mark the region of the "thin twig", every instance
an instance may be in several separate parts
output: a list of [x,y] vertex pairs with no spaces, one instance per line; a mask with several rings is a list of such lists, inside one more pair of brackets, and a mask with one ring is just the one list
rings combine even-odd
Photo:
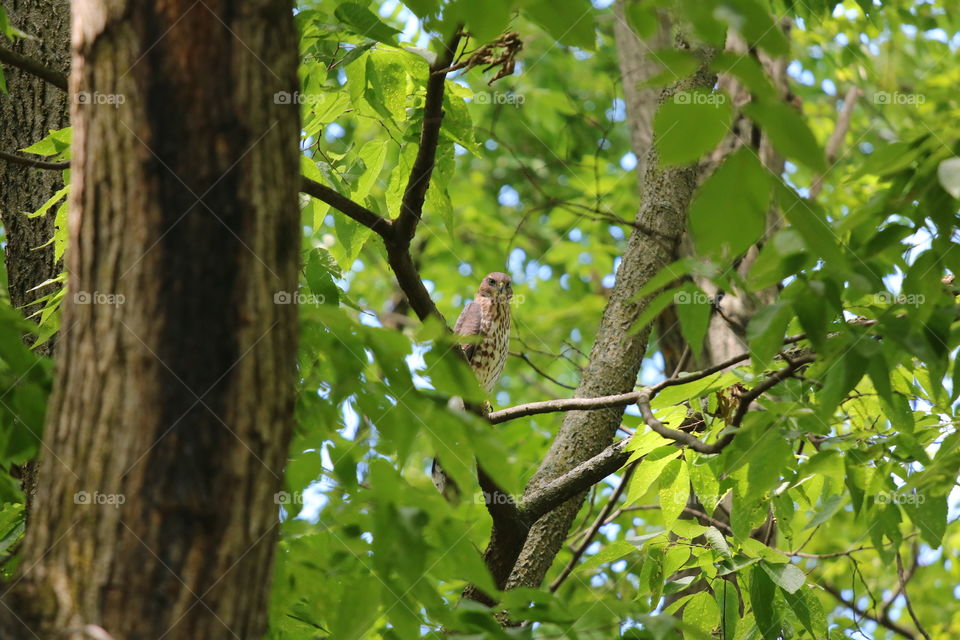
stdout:
[[[839,114],[833,131],[826,145],[826,160],[828,166],[833,166],[841,145],[849,129],[852,114],[858,100],[863,94],[862,90],[856,86],[851,86],[844,98],[844,104]],[[815,199],[822,189],[825,175],[817,175],[812,182],[809,194],[811,200]]]
[[538,374],[542,377],[557,385],[570,390],[576,390],[575,386],[568,385],[557,380],[542,370],[523,352],[511,352],[510,355],[519,358],[525,362]]
[[613,491],[608,501],[586,533],[584,539],[574,551],[572,557],[561,573],[550,585],[550,591],[555,592],[563,582],[573,571],[583,554],[592,542],[593,538],[605,522],[625,489],[639,462],[638,460],[627,467],[620,482]]
[[926,640],[930,640],[930,637],[920,622],[914,610],[910,599],[906,590],[906,578],[901,556],[898,549],[896,555],[898,579],[899,587],[906,604],[908,612],[912,620],[918,631]]
[[0,159],[6,160],[18,164],[29,166],[35,168],[49,170],[64,170],[70,167],[69,161],[56,162],[48,161],[26,157],[2,151],[0,151]]
[[915,636],[911,631],[901,626],[884,614],[872,614],[858,605],[856,602],[846,599],[838,589],[829,583],[825,582],[821,582],[820,586],[837,600],[845,607],[858,615],[869,619],[889,630],[905,638],[914,640]]

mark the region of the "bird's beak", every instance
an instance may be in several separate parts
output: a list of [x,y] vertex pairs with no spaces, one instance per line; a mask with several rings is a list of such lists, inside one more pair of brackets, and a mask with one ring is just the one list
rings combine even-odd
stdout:
[[506,285],[505,283],[498,283],[498,290],[499,292],[503,292]]

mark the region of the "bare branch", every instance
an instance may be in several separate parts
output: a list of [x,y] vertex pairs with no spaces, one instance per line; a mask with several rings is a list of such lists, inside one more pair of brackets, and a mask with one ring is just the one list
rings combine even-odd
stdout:
[[[750,353],[744,353],[712,366],[696,372],[667,379],[646,389],[620,394],[588,398],[574,398],[535,402],[518,405],[490,413],[487,418],[493,425],[522,417],[533,415],[563,411],[586,410],[625,406],[637,403],[645,392],[653,396],[664,388],[699,380],[724,370],[750,358]],[[800,341],[802,337],[794,341]]]
[[625,448],[630,439],[623,439],[609,446],[599,454],[580,464],[527,496],[520,506],[520,515],[526,521],[533,522],[569,499],[588,489],[622,467],[629,458],[630,454]]
[[[586,490],[623,466],[630,457],[626,447],[631,438],[626,438],[611,445],[594,457],[587,460],[527,496],[520,507],[520,515],[523,520],[533,522],[570,498]],[[636,402],[646,423],[654,432],[703,454],[717,454],[731,443],[737,432],[729,433],[714,443],[708,444],[689,433],[669,428],[655,417],[649,404],[654,392],[666,386],[664,381],[658,385],[635,392],[600,398],[577,398],[560,401],[549,401],[531,404],[539,406],[562,402],[566,408],[603,408]],[[743,396],[731,426],[738,427],[750,404],[761,395],[790,376],[800,367],[814,360],[813,354],[792,360],[786,367],[771,374]],[[699,372],[690,377],[709,375]]]
[[300,190],[305,193],[324,202],[352,219],[369,228],[386,240],[392,236],[393,230],[393,225],[391,221],[382,217],[329,187],[306,177],[302,176]]
[[64,170],[70,167],[69,161],[58,162],[54,162],[26,157],[2,151],[0,151],[0,159],[19,164],[41,169],[52,170]]
[[[856,86],[851,86],[844,98],[844,103],[836,122],[835,127],[826,145],[826,157],[828,166],[832,166],[836,160],[839,149],[847,133],[854,108],[858,100],[864,93]],[[818,174],[814,179],[809,192],[809,199],[815,199],[822,189],[824,176]]]
[[512,352],[509,354],[518,358],[519,358],[528,364],[538,375],[557,385],[570,390],[575,390],[576,387],[562,383],[549,375],[541,369],[523,352]]
[[68,85],[67,76],[60,72],[50,68],[30,58],[1,46],[0,47],[0,62],[6,63],[34,76],[44,80],[50,84],[64,91],[68,91]]
[[822,582],[821,585],[823,589],[837,600],[845,607],[858,615],[869,619],[889,630],[901,636],[910,640],[914,640],[915,634],[893,621],[885,614],[876,615],[871,613],[859,606],[856,602],[849,600],[844,597],[839,589],[827,582]]
[[910,599],[906,590],[906,576],[901,556],[898,549],[896,553],[897,568],[899,589],[905,601],[908,612],[912,620],[918,631],[926,640],[930,640],[930,637],[920,622],[915,612]]

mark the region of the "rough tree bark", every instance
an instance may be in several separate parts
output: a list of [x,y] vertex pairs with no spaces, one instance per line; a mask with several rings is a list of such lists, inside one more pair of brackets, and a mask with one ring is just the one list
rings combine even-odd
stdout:
[[[34,288],[57,275],[63,266],[55,260],[53,245],[45,245],[54,234],[54,213],[38,218],[29,218],[23,213],[35,211],[63,186],[62,172],[34,168],[0,159],[0,212],[6,239],[4,255],[7,274],[7,288],[12,306],[28,315],[37,310],[30,305],[39,297],[54,292],[59,285],[50,285],[40,291]],[[9,95],[0,99],[0,150],[12,152],[25,147],[43,138],[49,131],[66,127],[70,121],[67,94],[44,80],[9,65],[3,65]],[[56,71],[66,72],[69,67],[69,6],[66,0],[15,0],[4,3],[10,22],[36,39],[21,39],[8,47]],[[36,462],[29,462],[18,469],[29,515],[36,486]],[[37,348],[44,355],[52,355],[54,342],[52,338]]]
[[[588,397],[627,392],[633,389],[646,348],[648,331],[629,334],[634,322],[646,306],[647,300],[631,300],[639,288],[667,264],[674,260],[684,225],[687,207],[697,183],[700,168],[696,165],[664,168],[659,166],[655,151],[652,147],[647,155],[645,176],[642,185],[642,202],[637,217],[638,227],[632,232],[622,257],[611,296],[598,329],[588,365],[585,369],[575,396]],[[544,460],[526,488],[527,494],[534,492],[554,478],[597,454],[610,443],[619,425],[623,410],[619,408],[597,411],[568,413]],[[539,586],[560,548],[586,494],[581,494],[540,519],[532,528],[507,581],[506,587]],[[672,99],[676,92],[712,86],[716,76],[706,69],[712,54],[709,50],[698,50],[704,65],[694,74],[661,93],[660,101]]]
[[[54,235],[53,214],[31,219],[23,214],[34,211],[63,186],[62,172],[38,169],[0,159],[0,213],[6,236],[5,261],[8,277],[8,288],[12,305],[31,314],[30,303],[51,290],[31,291],[37,285],[57,275],[59,268],[55,263],[52,245],[39,249]],[[69,122],[67,94],[45,81],[12,66],[3,65],[9,94],[0,100],[0,150],[12,152],[30,145],[47,135],[49,131],[66,127]],[[4,45],[50,68],[66,73],[69,67],[69,4],[64,0],[14,0],[4,2],[11,23],[35,37]],[[40,348],[47,354],[52,343],[48,342]]]
[[291,3],[271,0],[150,3],[92,0],[73,4],[72,94],[86,97],[73,102],[74,137],[68,268],[71,290],[65,305],[55,388],[48,415],[36,505],[24,545],[22,571],[0,610],[4,638],[112,637],[116,639],[259,637],[265,629],[267,595],[278,522],[275,498],[292,428],[296,329],[296,307],[274,303],[274,292],[293,290],[297,283],[298,231],[298,107],[276,103],[274,93],[297,89],[297,50]]

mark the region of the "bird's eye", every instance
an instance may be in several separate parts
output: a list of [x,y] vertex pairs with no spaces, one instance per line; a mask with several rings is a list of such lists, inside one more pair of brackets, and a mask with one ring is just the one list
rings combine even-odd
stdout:
[[493,278],[489,278],[491,279],[488,279],[488,283],[492,285],[496,284],[495,283],[495,280]]

